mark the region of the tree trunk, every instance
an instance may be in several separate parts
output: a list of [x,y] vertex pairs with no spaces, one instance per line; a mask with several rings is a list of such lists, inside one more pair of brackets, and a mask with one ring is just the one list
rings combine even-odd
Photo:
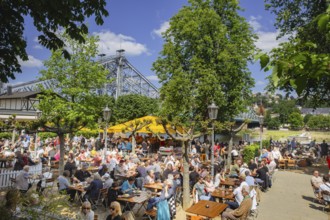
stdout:
[[65,140],[64,135],[63,133],[59,133],[58,135],[60,140],[60,154],[59,169],[59,174],[61,175],[63,173],[64,169],[64,164],[65,148]]
[[227,159],[227,168],[229,168],[231,164],[232,160],[231,156],[231,152],[233,147],[233,141],[234,135],[235,133],[231,131],[230,134],[230,139],[228,148]]
[[132,138],[132,153],[135,154],[136,142],[135,135],[133,135]]
[[181,141],[182,146],[181,144],[183,155],[182,154],[183,164],[183,210],[186,210],[190,205],[190,195],[189,178],[189,164],[187,160],[187,154],[188,156],[187,147],[184,141]]
[[12,132],[12,143],[14,146],[15,141],[15,137],[16,129],[14,128]]

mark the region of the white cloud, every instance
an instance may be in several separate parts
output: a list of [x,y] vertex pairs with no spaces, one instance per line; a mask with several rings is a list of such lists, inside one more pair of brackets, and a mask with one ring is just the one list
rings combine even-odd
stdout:
[[158,83],[159,79],[156,75],[149,75],[151,76],[146,76],[147,79],[151,81],[157,81]]
[[21,66],[24,67],[42,67],[43,65],[42,61],[38,59],[31,55],[28,55],[28,59],[27,61],[23,61],[20,59],[18,59]]
[[262,86],[266,84],[264,81],[259,80],[256,82],[256,86]]
[[261,25],[261,24],[257,21],[261,19],[261,16],[256,16],[258,17],[252,16],[250,16],[250,18],[248,22],[252,28],[256,31],[260,30],[262,26]]
[[116,50],[123,49],[125,50],[125,54],[127,55],[136,56],[140,55],[144,53],[148,55],[149,55],[149,53],[147,47],[143,44],[136,42],[136,40],[132,37],[120,34],[116,34],[110,31],[104,31],[100,32],[93,32],[93,36],[94,35],[98,36],[100,40],[98,44],[99,53],[103,53],[107,55],[116,53]]
[[260,49],[266,52],[268,52],[272,49],[276,47],[281,43],[288,41],[288,37],[285,36],[279,39],[276,39],[279,33],[278,31],[274,32],[268,32],[258,31],[257,34],[259,38],[256,43],[256,46]]
[[250,16],[249,23],[255,32],[258,36],[258,39],[256,43],[255,43],[257,47],[258,48],[266,52],[268,52],[272,49],[276,47],[281,43],[288,41],[288,36],[281,37],[280,39],[276,39],[279,34],[279,32],[277,31],[272,31],[274,32],[261,30],[263,29],[263,27],[259,21],[260,20],[263,18],[260,16],[254,17],[256,16]]
[[154,29],[152,32],[153,36],[155,35],[159,37],[162,37],[162,33],[164,33],[170,26],[169,22],[167,21],[166,21],[162,23],[159,29]]
[[40,50],[44,48],[40,45],[36,45],[32,48]]

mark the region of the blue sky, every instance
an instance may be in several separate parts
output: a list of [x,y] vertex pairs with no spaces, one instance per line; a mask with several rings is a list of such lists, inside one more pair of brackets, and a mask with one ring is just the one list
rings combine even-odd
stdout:
[[[97,35],[100,37],[99,50],[107,55],[114,55],[116,50],[121,48],[126,50],[125,54],[131,64],[150,80],[158,87],[160,86],[157,78],[151,70],[152,64],[157,58],[162,48],[163,41],[161,36],[161,32],[167,29],[169,19],[178,12],[183,5],[187,4],[187,0],[109,0],[107,6],[110,16],[106,17],[102,26],[97,26],[92,19],[88,20],[90,34]],[[273,25],[275,20],[274,16],[269,12],[264,10],[264,0],[240,0],[241,7],[245,10],[239,13],[245,17],[258,35],[260,39],[255,43],[261,50],[268,51],[279,43],[276,39],[277,33]],[[29,56],[29,61],[21,62],[22,66],[22,74],[16,74],[16,80],[11,81],[12,84],[34,80],[38,77],[38,73],[43,67],[42,62],[50,57],[50,52],[38,44],[37,40],[38,33],[32,23],[32,18],[26,17],[25,36],[28,41],[27,51]],[[262,92],[266,84],[265,78],[267,74],[261,71],[259,64],[250,64],[249,67],[255,80],[256,84],[253,92]]]

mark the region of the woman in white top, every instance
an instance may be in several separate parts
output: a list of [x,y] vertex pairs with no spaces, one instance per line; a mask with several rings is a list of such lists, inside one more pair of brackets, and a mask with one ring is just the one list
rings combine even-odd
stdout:
[[155,183],[155,179],[154,172],[153,170],[148,170],[147,172],[148,174],[145,178],[145,184],[150,184]]

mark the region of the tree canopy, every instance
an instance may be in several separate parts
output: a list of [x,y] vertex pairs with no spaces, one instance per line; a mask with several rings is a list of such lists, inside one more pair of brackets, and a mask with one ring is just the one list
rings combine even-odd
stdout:
[[121,123],[148,115],[156,114],[158,111],[158,101],[155,99],[147,97],[142,95],[136,94],[128,94],[130,95],[125,95],[119,96],[116,102],[114,110],[114,118],[116,121],[116,123]]
[[267,55],[260,56],[261,67],[267,71],[272,68],[272,73],[269,79],[269,90],[281,89],[289,93],[296,92],[301,99],[306,100],[313,100],[313,106],[317,106],[323,103],[329,103],[330,99],[330,60],[329,56],[330,52],[330,14],[329,1],[325,0],[265,0],[268,4],[265,6],[277,15],[277,19],[275,25],[280,31],[280,37],[284,35],[289,35],[289,42],[282,43],[279,48],[274,49]]
[[88,0],[82,1],[78,0],[62,1],[64,0],[50,1],[22,1],[2,0],[0,4],[0,18],[1,22],[0,29],[0,81],[8,83],[8,79],[15,79],[14,72],[21,72],[21,66],[18,59],[25,61],[29,59],[26,51],[27,41],[24,36],[25,22],[26,16],[30,16],[36,29],[41,33],[38,37],[39,43],[49,49],[54,50],[60,49],[66,58],[70,57],[69,53],[65,48],[65,42],[55,34],[61,27],[65,27],[65,32],[72,38],[81,43],[85,42],[84,35],[88,33],[88,28],[84,23],[86,18],[93,16],[97,25],[103,25],[103,16],[108,16],[108,12],[105,8],[106,4],[106,0]]
[[40,100],[38,107],[42,112],[42,116],[40,120],[41,126],[45,131],[57,133],[61,139],[61,154],[60,169],[63,168],[64,146],[64,134],[75,132],[86,126],[93,126],[97,120],[102,114],[102,110],[107,103],[104,102],[111,100],[106,97],[98,95],[95,89],[100,89],[108,82],[107,77],[108,71],[100,64],[93,61],[97,54],[97,38],[84,36],[86,42],[83,44],[76,40],[71,39],[65,32],[61,37],[71,51],[71,60],[64,59],[61,49],[52,52],[51,58],[44,62],[46,70],[41,71],[41,80],[52,80],[53,87],[49,89],[42,88],[43,94],[39,96]]
[[156,62],[154,62],[153,67],[162,85],[160,92],[160,98],[162,102],[161,114],[172,119],[183,122],[203,120],[208,118],[207,106],[214,101],[219,107],[219,117],[222,121],[229,120],[238,113],[244,110],[246,98],[250,95],[250,90],[254,82],[247,67],[247,63],[253,54],[255,37],[245,19],[238,14],[239,7],[237,1],[231,0],[224,1],[216,0],[208,0],[204,1],[196,0],[189,0],[190,5],[184,7],[174,16],[170,20],[170,27],[163,35],[165,42],[162,50]]

